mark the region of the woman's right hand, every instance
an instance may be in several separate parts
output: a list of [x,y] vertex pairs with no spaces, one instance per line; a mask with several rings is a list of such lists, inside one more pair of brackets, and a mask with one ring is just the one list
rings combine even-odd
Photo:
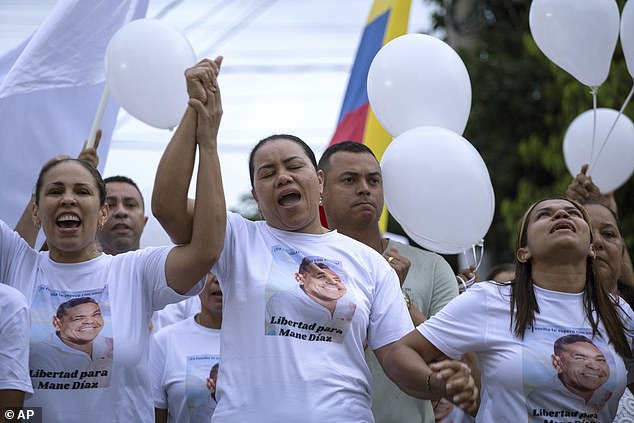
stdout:
[[191,68],[188,68],[185,72],[187,91],[190,99],[196,99],[205,104],[207,103],[207,90],[213,90],[218,88],[217,79],[216,79],[219,73],[223,58],[222,56],[218,56],[215,60],[204,59]]

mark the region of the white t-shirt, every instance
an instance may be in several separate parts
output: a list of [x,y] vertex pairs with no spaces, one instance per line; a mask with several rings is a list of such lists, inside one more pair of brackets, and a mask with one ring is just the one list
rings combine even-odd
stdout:
[[[623,360],[603,337],[592,337],[591,325],[586,320],[583,308],[583,293],[574,294],[551,291],[533,286],[540,311],[536,318],[534,329],[527,329],[523,340],[513,336],[510,327],[510,286],[484,282],[475,285],[450,303],[437,314],[418,327],[423,336],[444,353],[454,359],[469,351],[475,352],[481,370],[482,380],[481,405],[476,418],[477,422],[499,422],[503,421],[534,422],[555,421],[559,423],[590,422],[611,422],[617,410],[618,403],[626,385],[627,373]],[[539,397],[538,392],[554,392],[559,384],[553,358],[555,341],[568,335],[580,335],[590,340],[605,366],[601,375],[594,370],[594,377],[603,379],[602,384],[596,388],[594,398],[600,398],[604,404],[596,413],[585,407],[580,409],[579,402],[570,400],[568,396],[554,394],[545,399]],[[621,300],[626,328],[632,328],[632,309]],[[606,332],[600,322],[601,334]],[[630,376],[634,375],[634,368],[630,368]],[[579,354],[576,360],[584,358]]]
[[[101,363],[100,369],[93,371],[74,369],[63,370],[29,367],[34,390],[33,396],[25,402],[25,406],[42,407],[43,421],[86,422],[150,422],[154,421],[148,362],[150,332],[148,326],[153,311],[186,298],[168,287],[165,276],[165,262],[171,247],[150,248],[113,256],[103,254],[94,259],[80,263],[58,263],[51,260],[47,253],[36,252],[0,220],[0,279],[23,293],[31,307],[31,346],[46,339],[56,331],[51,322],[63,304],[82,298],[90,298],[98,304],[102,321],[98,336],[112,339],[113,347],[111,363]],[[198,293],[202,288],[202,280],[189,293]]]
[[[109,386],[113,356],[113,339],[101,336],[97,336],[93,341],[93,350],[91,355],[66,345],[61,340],[54,332],[42,340],[31,345],[30,364],[31,369],[44,369],[48,372],[82,372],[84,376],[76,378],[85,383],[91,383],[95,388]],[[37,371],[30,376],[38,378]]]
[[154,312],[152,319],[152,333],[156,333],[161,329],[165,327],[192,317],[201,311],[201,304],[199,296],[196,295],[179,302],[167,305],[161,310]]
[[209,423],[215,408],[216,402],[207,386],[207,380],[210,376],[210,370],[219,362],[220,342],[220,330],[210,329],[200,325],[192,317],[162,329],[153,336],[150,347],[150,365],[152,381],[152,388],[155,408],[168,409],[168,423]]
[[[371,377],[363,356],[364,344],[376,349],[399,339],[413,328],[402,296],[397,276],[381,255],[363,244],[334,231],[319,235],[289,232],[276,229],[263,222],[252,222],[230,212],[227,221],[227,229],[223,252],[213,271],[221,282],[223,294],[223,321],[219,383],[214,423],[289,422],[373,422],[371,410]],[[279,313],[269,317],[280,325],[273,334],[267,335],[266,306],[269,299],[278,292],[294,288],[298,283],[295,277],[302,259],[310,256],[336,273],[345,287],[345,297],[356,306],[352,319],[344,326],[310,320],[310,314],[289,318]],[[319,336],[311,337],[304,330],[314,331]]]
[[19,291],[9,286],[0,283],[0,390],[17,390],[29,393],[33,392],[28,370],[29,344],[30,316],[25,298]]
[[[317,340],[321,337],[329,338],[336,342],[342,343],[346,328],[350,325],[357,305],[345,296],[337,300],[333,313],[327,308],[311,299],[297,283],[293,288],[279,291],[270,297],[266,306],[266,315],[265,319],[266,327],[265,331],[267,335],[274,335],[283,331],[289,326],[289,322],[297,322],[308,321],[312,323],[303,327],[299,325],[294,327],[294,332],[303,336],[310,340]],[[317,330],[326,326],[337,330],[326,334]]]

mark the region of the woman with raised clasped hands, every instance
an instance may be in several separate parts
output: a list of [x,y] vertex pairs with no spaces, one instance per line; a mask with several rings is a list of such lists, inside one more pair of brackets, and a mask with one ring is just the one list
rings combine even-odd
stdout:
[[[305,142],[293,135],[282,134],[265,137],[253,147],[248,162],[253,195],[265,220],[254,222],[230,212],[215,223],[224,231],[214,242],[224,247],[212,270],[221,282],[224,302],[220,361],[214,423],[302,421],[309,409],[312,421],[371,423],[371,378],[364,360],[364,346],[372,348],[397,384],[409,394],[423,398],[448,397],[465,409],[474,406],[477,391],[467,366],[457,361],[448,360],[428,366],[417,356],[402,360],[392,354],[393,344],[413,328],[400,288],[398,277],[385,258],[367,246],[321,226],[318,212],[323,177],[317,170],[314,154]],[[206,117],[215,109],[208,104],[221,100],[217,78],[222,58],[203,61],[186,72],[190,104],[160,163],[154,189],[153,212],[164,225],[175,243],[186,242],[193,235],[191,213],[200,204],[187,200],[187,190],[193,170],[195,145],[204,143],[209,154],[217,158],[217,144],[200,138],[216,136],[216,128],[203,128],[213,122]],[[346,324],[341,324],[339,310],[330,311],[301,292],[305,287],[296,280],[297,267],[307,257],[313,258],[322,272],[315,271],[315,291],[325,298],[345,290]],[[215,203],[212,207],[224,213],[225,205],[219,166],[210,182]],[[284,291],[301,293],[293,296],[297,301],[278,307],[267,317],[266,304],[276,294]],[[339,275],[340,283],[328,283],[326,267]]]

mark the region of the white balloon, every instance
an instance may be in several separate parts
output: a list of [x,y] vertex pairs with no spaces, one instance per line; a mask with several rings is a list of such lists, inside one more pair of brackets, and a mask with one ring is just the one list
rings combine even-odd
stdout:
[[621,44],[627,67],[629,73],[634,79],[634,1],[627,1],[621,14],[620,33]]
[[607,78],[619,32],[619,11],[615,0],[533,0],[530,7],[529,22],[531,33],[538,47],[550,60],[573,76],[582,83],[591,87],[599,87]]
[[605,142],[607,134],[618,116],[618,111],[605,108],[598,108],[596,119],[596,136],[593,149],[593,141],[594,113],[592,109],[584,112],[574,119],[566,131],[563,143],[563,154],[567,168],[573,177],[578,174],[583,164],[591,164],[588,173],[601,192],[608,193],[614,191],[627,181],[634,170],[634,124],[627,116],[621,115],[607,141]]
[[447,129],[436,127],[419,127],[406,132],[393,140],[387,148],[381,161],[383,175],[385,200],[388,210],[417,243],[431,250],[449,254],[459,253],[477,243],[484,237],[492,222],[494,211],[494,193],[487,168],[479,153],[466,139]]
[[448,44],[431,36],[420,34],[408,34],[396,38],[382,47],[373,60],[368,73],[367,88],[370,105],[380,123],[392,136],[396,137],[410,129],[426,125],[443,127],[460,134],[464,131],[470,111],[471,103],[471,86],[467,69],[459,56]]
[[108,45],[105,58],[105,72],[110,91],[119,104],[131,115],[148,124],[158,128],[172,128],[178,124],[187,106],[188,99],[184,71],[196,63],[196,58],[192,47],[182,33],[158,20],[148,19],[139,19],[126,24],[113,36]]
[[435,241],[423,236],[418,234],[411,229],[402,226],[403,229],[408,236],[418,244],[425,247],[427,249],[436,252],[440,254],[459,254],[463,252],[470,247],[456,246],[450,245]]

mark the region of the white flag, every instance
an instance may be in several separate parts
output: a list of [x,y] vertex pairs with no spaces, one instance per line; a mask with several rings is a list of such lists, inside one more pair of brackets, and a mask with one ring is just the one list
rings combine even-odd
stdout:
[[[131,20],[145,17],[149,0],[60,0],[36,32],[26,41],[0,58],[0,219],[10,226],[14,226],[28,202],[41,166],[50,158],[60,153],[76,157],[89,133],[105,85],[104,72],[104,54],[109,41],[116,31]],[[105,163],[119,107],[112,100],[107,108],[101,125],[103,134],[98,151],[102,170]]]

